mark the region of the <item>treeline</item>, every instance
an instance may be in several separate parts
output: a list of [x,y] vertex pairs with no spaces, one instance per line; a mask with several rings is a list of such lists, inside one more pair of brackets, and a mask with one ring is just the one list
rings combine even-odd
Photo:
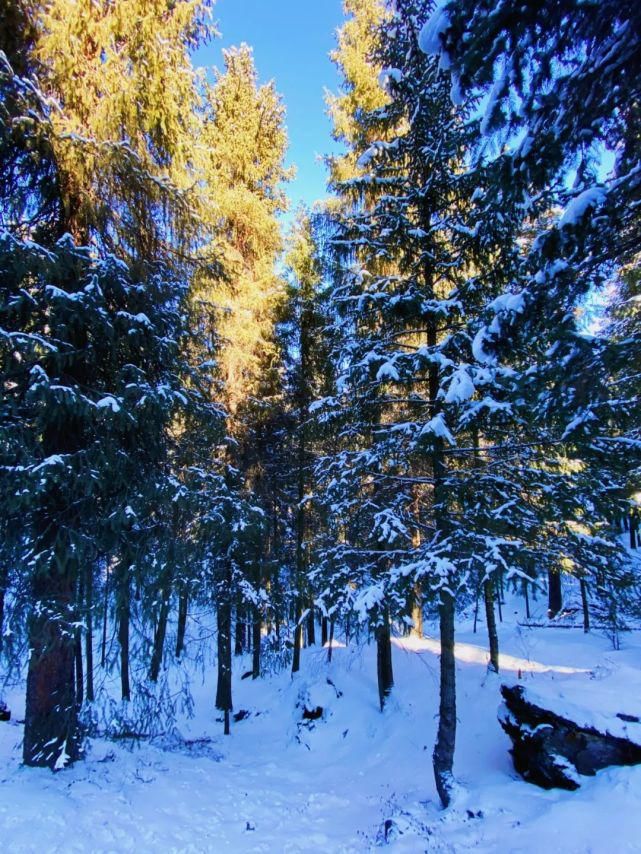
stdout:
[[[440,710],[433,768],[443,804],[451,800],[456,727],[455,626],[457,607],[483,602],[493,670],[499,666],[495,609],[508,582],[524,593],[546,586],[552,617],[561,611],[561,576],[576,578],[587,631],[592,609],[617,616],[635,605],[636,582],[621,542],[623,527],[638,546],[639,394],[640,13],[635,4],[562,2],[549,7],[454,0],[439,8],[430,0],[347,0],[334,58],[344,83],[328,105],[344,154],[329,161],[333,198],[321,209],[300,212],[284,246],[277,217],[286,209],[284,107],[272,84],[261,87],[247,46],[225,52],[225,68],[209,83],[192,69],[190,54],[208,35],[209,2],[7,2],[0,14],[0,162],[5,180],[0,188],[0,502],[0,631],[6,663],[20,667],[29,648],[24,762],[58,768],[78,757],[96,699],[95,675],[117,668],[124,711],[165,678],[169,660],[183,657],[192,607],[216,610],[219,707],[229,732],[233,654],[252,653],[252,677],[259,678],[265,651],[299,670],[303,646],[365,629],[376,637],[380,708],[393,688],[391,629],[420,631],[424,613],[439,617],[441,645]],[[596,292],[612,294],[597,331],[587,317]]]

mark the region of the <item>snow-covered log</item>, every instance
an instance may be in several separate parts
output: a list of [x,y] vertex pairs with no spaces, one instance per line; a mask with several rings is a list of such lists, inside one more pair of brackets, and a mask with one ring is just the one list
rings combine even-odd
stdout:
[[556,788],[575,790],[581,786],[581,775],[593,776],[597,771],[608,766],[641,764],[641,721],[639,717],[621,712],[607,729],[599,729],[588,723],[591,717],[589,711],[580,716],[581,722],[572,719],[567,712],[560,713],[538,704],[538,699],[531,696],[522,685],[502,685],[501,690],[504,701],[499,711],[499,721],[513,743],[512,754],[515,768],[525,780],[547,789]]

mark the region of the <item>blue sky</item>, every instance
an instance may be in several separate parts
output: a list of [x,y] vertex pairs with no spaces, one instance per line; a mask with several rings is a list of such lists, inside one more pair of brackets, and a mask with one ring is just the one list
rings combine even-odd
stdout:
[[287,122],[290,144],[287,163],[297,165],[297,177],[287,188],[293,207],[301,200],[309,204],[325,195],[326,168],[316,157],[337,150],[331,138],[331,125],[325,113],[324,87],[337,91],[339,77],[327,54],[335,45],[335,30],[343,21],[342,0],[217,0],[215,16],[222,36],[197,52],[194,59],[197,65],[222,67],[221,49],[244,41],[253,47],[257,69],[261,82],[274,78],[287,107]]

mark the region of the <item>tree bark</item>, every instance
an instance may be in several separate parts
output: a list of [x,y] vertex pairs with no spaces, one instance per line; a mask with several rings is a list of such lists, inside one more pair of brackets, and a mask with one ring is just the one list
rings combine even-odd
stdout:
[[120,675],[121,679],[121,696],[123,700],[129,701],[131,696],[129,672],[129,635],[130,613],[130,591],[129,568],[124,558],[118,567],[117,598],[118,635],[121,657]]
[[378,688],[380,708],[382,712],[386,701],[392,690],[394,682],[393,677],[392,660],[391,637],[389,621],[389,613],[386,607],[383,613],[383,623],[376,628],[377,656],[377,666]]
[[440,598],[440,643],[441,647],[440,664],[440,699],[438,733],[433,755],[433,764],[436,787],[443,806],[447,808],[451,799],[454,781],[453,774],[453,762],[455,749],[456,731],[455,646],[455,605],[453,597],[447,592],[442,590]]
[[587,583],[584,578],[580,578],[580,587],[582,604],[584,633],[589,633],[590,629],[590,621],[588,597]]
[[310,603],[309,612],[307,618],[307,640],[308,646],[313,646],[316,644],[315,623],[315,611],[313,602]]
[[327,617],[323,616],[321,620],[321,644],[324,648],[328,642],[328,624],[329,622]]
[[260,675],[261,641],[261,627],[262,625],[260,609],[257,605],[253,606],[254,611],[253,615],[252,632],[252,679],[257,679]]
[[412,597],[412,611],[411,615],[413,623],[411,631],[411,635],[418,638],[423,638],[423,624],[422,601],[422,591],[420,583],[417,582],[414,586]]
[[175,654],[176,658],[180,658],[184,650],[187,618],[188,614],[188,592],[183,586],[179,593],[178,614],[177,633]]
[[232,611],[229,599],[225,591],[221,591],[217,607],[217,618],[218,622],[217,645],[218,659],[217,676],[216,707],[224,712],[224,735],[230,735],[230,712],[233,708],[232,701],[232,622],[231,617]]
[[166,582],[161,591],[161,605],[156,630],[154,634],[153,648],[150,666],[149,677],[152,682],[157,683],[162,663],[169,611],[170,600],[171,594],[169,582]]
[[75,674],[75,634],[70,628],[74,598],[75,575],[67,565],[63,571],[49,567],[36,572],[32,587],[33,601],[36,605],[29,619],[29,644],[31,652],[28,666],[23,757],[24,765],[57,768],[78,758],[80,753],[80,734]]
[[562,592],[560,572],[551,570],[548,573],[548,618],[553,619],[562,610]]
[[86,573],[86,581],[85,620],[86,624],[85,643],[86,675],[86,694],[88,702],[94,702],[95,696],[94,691],[93,668],[94,670],[93,653],[93,573],[94,568],[93,565],[88,565]]
[[486,577],[483,582],[483,587],[486,619],[489,645],[490,659],[488,668],[498,674],[499,670],[499,647],[497,627],[495,618],[492,581],[490,577]]
[[0,562],[0,654],[3,648],[4,626],[4,620],[5,598],[8,576],[8,567]]

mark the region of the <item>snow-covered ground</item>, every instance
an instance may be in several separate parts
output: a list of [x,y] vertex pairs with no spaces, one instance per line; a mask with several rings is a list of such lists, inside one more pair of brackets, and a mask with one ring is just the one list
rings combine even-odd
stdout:
[[[641,713],[641,632],[624,634],[620,652],[598,630],[586,637],[579,629],[519,627],[515,613],[509,613],[501,627],[502,671],[500,678],[486,673],[483,626],[475,636],[469,622],[458,629],[458,728],[455,772],[462,786],[452,808],[440,810],[430,767],[438,701],[438,643],[432,639],[396,639],[394,653],[395,690],[385,713],[378,712],[374,647],[352,645],[335,649],[333,662],[328,666],[326,650],[304,649],[302,672],[293,681],[286,671],[258,681],[242,680],[243,662],[235,661],[234,704],[252,715],[233,725],[233,734],[225,739],[213,705],[215,674],[213,663],[205,668],[206,678],[194,684],[195,717],[179,721],[182,739],[141,743],[132,748],[105,740],[93,740],[87,760],[59,773],[20,766],[22,725],[0,723],[0,852],[25,852],[364,852],[387,842],[393,852],[578,852],[641,852],[641,768],[612,768],[586,779],[578,792],[543,791],[518,779],[510,762],[509,741],[497,723],[500,681],[521,679],[529,688],[561,704],[593,708],[596,713]],[[324,707],[323,719],[303,724],[302,705]],[[6,696],[17,719],[22,716],[20,696]]]

